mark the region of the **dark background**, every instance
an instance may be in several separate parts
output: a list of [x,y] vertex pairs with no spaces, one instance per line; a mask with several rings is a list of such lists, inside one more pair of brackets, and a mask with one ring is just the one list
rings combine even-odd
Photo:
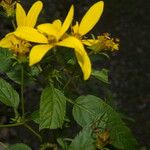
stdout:
[[[150,15],[149,11],[150,1],[148,0],[105,0],[105,5],[104,12],[99,22],[96,26],[92,32],[96,35],[99,35],[106,32],[110,33],[112,37],[120,38],[120,49],[118,53],[112,54],[110,64],[110,75],[111,89],[115,96],[115,100],[121,111],[125,113],[128,116],[134,119],[135,122],[130,122],[128,123],[136,137],[140,145],[140,147],[144,147],[148,150],[150,149],[150,97],[150,57],[150,43],[149,31],[150,23],[149,25]],[[43,0],[44,5],[44,9],[41,16],[42,17],[38,22],[43,22],[47,21],[50,22],[57,18],[64,19],[71,4],[74,4],[75,8],[75,20],[80,20],[88,8],[98,0]],[[10,29],[10,24],[5,20],[1,16],[0,20],[4,21],[0,25],[0,37],[4,36]],[[33,0],[20,0],[28,9],[33,1]]]

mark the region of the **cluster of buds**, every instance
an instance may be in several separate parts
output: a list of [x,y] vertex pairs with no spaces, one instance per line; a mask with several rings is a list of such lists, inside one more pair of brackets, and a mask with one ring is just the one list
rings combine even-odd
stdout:
[[107,50],[108,52],[108,50],[112,52],[120,50],[119,49],[119,43],[120,41],[117,37],[116,39],[112,38],[111,38],[109,33],[105,33],[102,35],[97,37],[97,39],[93,40],[89,47],[92,51],[93,50],[94,53],[99,53],[99,52]]
[[13,17],[15,13],[15,6],[18,1],[14,0],[16,1],[10,0],[1,0],[0,3],[0,5],[4,10],[7,17]]

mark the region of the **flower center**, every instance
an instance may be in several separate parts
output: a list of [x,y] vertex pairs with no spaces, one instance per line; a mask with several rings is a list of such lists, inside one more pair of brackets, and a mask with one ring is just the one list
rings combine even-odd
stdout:
[[57,41],[56,37],[53,35],[47,35],[48,40],[49,44],[55,44]]
[[24,54],[23,55],[29,52],[31,45],[30,43],[26,41],[16,37],[17,36],[12,36],[10,40],[11,44],[11,48],[10,49],[15,53],[19,55],[22,54],[20,55]]

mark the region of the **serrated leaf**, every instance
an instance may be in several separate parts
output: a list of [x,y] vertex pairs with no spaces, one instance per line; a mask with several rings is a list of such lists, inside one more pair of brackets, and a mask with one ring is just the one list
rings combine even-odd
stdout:
[[0,71],[5,72],[7,72],[10,68],[13,62],[11,58],[13,57],[13,55],[11,51],[5,48],[0,48]]
[[102,100],[95,96],[90,95],[86,96],[81,96],[77,99],[73,109],[73,114],[74,118],[78,124],[79,124],[83,127],[90,124],[95,123],[96,120],[105,114],[107,114],[106,128],[110,133],[110,138],[112,145],[113,145],[118,148],[125,150],[136,150],[136,147],[137,143],[131,132],[121,119],[119,114],[112,109],[114,108],[111,107]]
[[40,104],[40,129],[48,128],[52,129],[61,128],[63,124],[66,110],[66,98],[63,93],[59,90],[53,87],[47,87],[42,93]]
[[[28,65],[24,65],[24,80],[27,81],[23,84],[28,84],[33,81],[35,76],[36,76],[41,72],[40,67],[36,66],[29,67]],[[17,83],[20,84],[21,80],[21,74],[22,64],[17,64],[16,62],[16,64],[12,66],[9,70],[9,71],[6,72],[7,76],[12,80]]]
[[32,150],[30,147],[25,144],[21,143],[17,143],[17,144],[12,145],[8,148],[4,150]]
[[40,124],[40,114],[39,110],[35,111],[31,114],[31,115],[30,119],[34,121],[35,123]]
[[103,70],[98,71],[100,70],[94,70],[92,71],[92,75],[99,80],[103,82],[108,84],[109,83],[108,80],[108,70],[106,69],[101,69]]
[[17,108],[19,104],[19,96],[17,92],[15,91],[11,85],[1,78],[0,79],[0,101],[6,105],[12,107]]
[[[10,79],[19,84],[20,84],[21,80],[21,66],[22,68],[21,64],[16,64],[12,66],[11,66],[9,70],[9,71],[6,72],[7,75],[9,79]],[[24,75],[25,77],[25,74]]]
[[91,131],[90,127],[86,127],[78,134],[80,135],[77,135],[70,145],[68,150],[95,150],[96,148],[95,144],[93,143],[95,142],[93,138],[92,137],[92,129]]

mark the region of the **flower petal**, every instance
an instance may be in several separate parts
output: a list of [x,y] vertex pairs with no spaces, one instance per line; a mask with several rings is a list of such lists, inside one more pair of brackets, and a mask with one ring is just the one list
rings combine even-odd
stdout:
[[17,26],[25,26],[26,24],[26,14],[22,6],[18,3],[16,5],[16,18]]
[[45,55],[53,46],[54,45],[45,44],[47,45],[37,45],[32,48],[30,53],[29,56],[29,65],[31,66],[39,62],[40,60],[41,62],[41,60]]
[[82,19],[79,27],[79,33],[80,35],[84,35],[90,31],[95,25],[97,23],[101,16],[103,11],[104,3],[105,2],[101,1],[96,3],[86,12],[86,13]]
[[85,40],[81,40],[83,41],[81,42],[87,46],[91,46],[97,43],[98,41],[99,40],[91,39],[87,39]]
[[72,27],[73,33],[78,33],[79,31],[79,24],[76,20],[76,24],[73,26]]
[[43,23],[45,24],[41,24],[37,26],[37,28],[39,31],[48,35],[52,35],[56,37],[58,34],[59,30],[56,29],[58,28],[54,28],[56,27],[52,24],[50,23]]
[[41,1],[38,1],[34,3],[30,9],[27,15],[26,25],[32,27],[34,27],[37,21],[38,15],[39,17],[39,13],[41,12],[43,5]]
[[75,53],[79,64],[81,68],[84,75],[84,80],[86,80],[90,77],[91,71],[91,63],[89,58],[86,52],[82,55],[81,55],[77,52],[81,49],[75,49]]
[[[80,41],[80,40],[75,37],[71,36],[70,36],[66,38],[56,44],[56,45],[65,47],[72,48],[80,47],[80,49],[84,49],[83,45]],[[81,54],[82,54],[82,51],[77,52]]]
[[56,27],[56,29],[60,31],[61,29],[62,24],[61,20],[57,19],[58,20],[54,20],[52,24]]
[[48,43],[48,39],[42,34],[40,33],[35,29],[31,27],[23,26],[19,27],[18,27],[14,33],[16,36],[20,38],[31,42],[42,43]]
[[84,80],[87,80],[89,77],[91,73],[91,63],[89,58],[86,52],[82,43],[81,42],[81,41],[74,37],[69,37],[67,38],[62,41],[58,43],[57,44],[57,45],[71,48],[74,48],[77,59],[80,66],[84,75]]
[[65,20],[62,25],[62,27],[57,37],[57,39],[61,38],[61,37],[68,29],[73,19],[74,11],[74,6],[72,5],[69,11]]
[[8,33],[10,34],[7,34],[4,38],[0,40],[0,47],[7,48],[11,48],[12,44],[12,42],[11,41],[13,37],[12,34]]

